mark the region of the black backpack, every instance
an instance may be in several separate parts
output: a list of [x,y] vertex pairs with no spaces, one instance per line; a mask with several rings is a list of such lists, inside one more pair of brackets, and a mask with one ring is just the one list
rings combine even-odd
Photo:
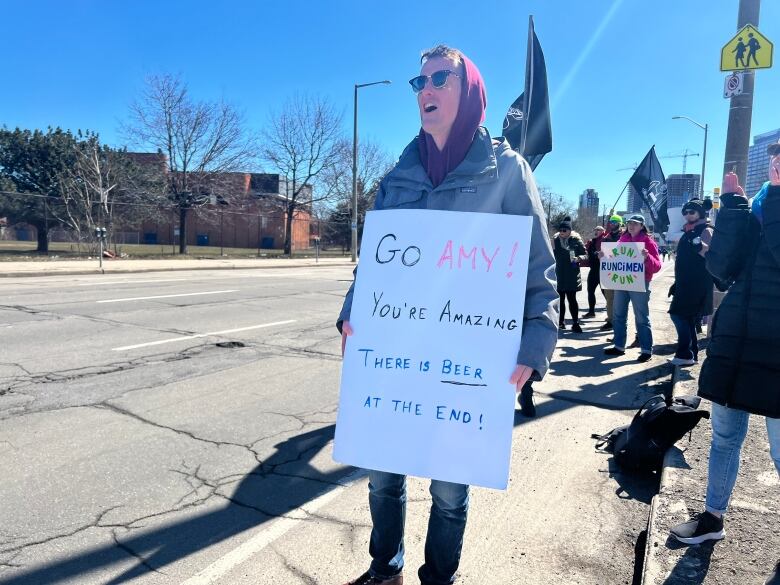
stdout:
[[709,418],[709,411],[699,409],[701,398],[694,396],[682,396],[668,401],[664,395],[655,395],[642,405],[629,425],[622,426],[602,435],[595,434],[591,436],[597,440],[596,448],[614,455],[615,462],[625,471],[638,472],[649,472],[661,468],[665,452],[687,433],[691,432],[702,418]]

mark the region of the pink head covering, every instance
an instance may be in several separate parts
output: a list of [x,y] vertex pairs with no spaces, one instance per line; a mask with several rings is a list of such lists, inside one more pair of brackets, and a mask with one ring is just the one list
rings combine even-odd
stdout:
[[461,80],[462,85],[458,112],[443,150],[439,150],[431,136],[421,128],[418,138],[418,142],[421,161],[434,187],[442,183],[446,176],[463,161],[473,141],[476,132],[485,117],[486,101],[486,93],[482,76],[474,63],[459,51],[463,64],[464,74]]

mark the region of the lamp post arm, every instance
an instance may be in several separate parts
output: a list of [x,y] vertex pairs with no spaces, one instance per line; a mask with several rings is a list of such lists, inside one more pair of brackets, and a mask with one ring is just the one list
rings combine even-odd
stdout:
[[351,260],[354,264],[357,260],[358,233],[357,229],[358,217],[357,173],[358,139],[358,132],[357,128],[358,122],[358,89],[375,85],[384,84],[391,84],[390,80],[379,81],[354,85],[354,94],[353,103],[354,107],[353,120],[353,142],[352,165],[352,203],[351,226]]
[[358,137],[357,128],[358,96],[358,90],[361,85],[355,84],[354,89],[354,96],[353,103],[354,107],[353,128],[353,144],[352,167],[352,206],[351,229],[351,260],[353,263],[357,261],[357,219],[358,215],[357,204],[357,141]]
[[705,124],[704,129],[705,134],[704,139],[704,147],[702,161],[701,181],[700,179],[701,187],[701,199],[704,200],[704,185],[705,177],[706,159],[707,153],[708,131],[708,124]]
[[704,195],[704,185],[705,177],[706,159],[708,135],[708,124],[702,124],[686,116],[673,116],[672,119],[683,119],[688,121],[697,126],[705,132],[704,140],[704,147],[702,157],[702,169],[700,179],[700,197],[703,201]]

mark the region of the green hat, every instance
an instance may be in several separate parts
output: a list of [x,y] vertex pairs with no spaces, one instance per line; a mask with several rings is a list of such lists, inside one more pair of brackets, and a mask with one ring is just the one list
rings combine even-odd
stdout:
[[611,222],[615,222],[621,225],[623,224],[623,218],[617,214],[615,215],[610,216],[609,221]]

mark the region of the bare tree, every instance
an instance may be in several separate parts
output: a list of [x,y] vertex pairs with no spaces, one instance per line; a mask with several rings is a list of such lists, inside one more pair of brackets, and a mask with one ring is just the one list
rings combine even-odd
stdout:
[[97,134],[88,131],[84,136],[79,130],[78,141],[74,146],[75,155],[73,164],[64,170],[62,180],[62,205],[53,208],[53,214],[64,225],[75,233],[79,241],[95,241],[94,228],[108,226],[108,240],[111,241],[113,229],[117,222],[125,224],[154,214],[154,205],[166,191],[164,169],[154,166],[136,164],[126,151],[112,149],[105,145],[101,145]]
[[285,193],[286,221],[284,252],[289,255],[292,251],[292,222],[299,209],[311,210],[313,204],[331,199],[336,191],[336,182],[325,180],[338,164],[343,149],[342,134],[342,116],[326,98],[306,96],[295,96],[287,101],[280,112],[272,112],[268,125],[263,133],[264,143],[260,157],[286,178],[287,188]]
[[62,201],[62,208],[59,219],[64,225],[75,233],[79,241],[94,240],[94,228],[103,224],[103,220],[110,217],[109,201],[118,184],[117,171],[113,154],[108,148],[101,148],[96,135],[88,134],[85,141],[76,144],[74,164],[65,170],[61,182],[63,186]]
[[538,189],[542,204],[547,217],[548,225],[548,230],[551,234],[557,231],[557,227],[562,220],[567,216],[574,217],[574,209],[571,203],[565,199],[562,195],[555,193],[549,188],[545,186],[539,186]]
[[[353,199],[352,194],[352,143],[344,139],[341,146],[338,164],[326,174],[326,180],[332,185],[333,199],[327,217],[328,221],[324,233],[326,241],[329,245],[338,245],[347,250],[351,248],[351,228]],[[393,158],[376,143],[370,140],[362,140],[359,144],[357,173],[358,235],[360,240],[366,212],[373,207],[380,181],[393,166]]]
[[598,210],[589,208],[579,208],[575,220],[576,229],[580,230],[580,233],[588,235],[592,233],[594,229],[600,222],[600,217],[598,214]]
[[245,129],[244,117],[235,107],[222,101],[216,102],[195,101],[189,94],[186,84],[178,77],[165,75],[148,77],[142,96],[130,106],[130,119],[123,129],[131,142],[166,154],[168,164],[167,197],[179,210],[180,232],[180,253],[187,254],[187,216],[190,209],[209,203],[214,195],[229,202],[231,194],[220,192],[223,188],[220,175],[229,172],[243,170],[254,155],[254,142]]

